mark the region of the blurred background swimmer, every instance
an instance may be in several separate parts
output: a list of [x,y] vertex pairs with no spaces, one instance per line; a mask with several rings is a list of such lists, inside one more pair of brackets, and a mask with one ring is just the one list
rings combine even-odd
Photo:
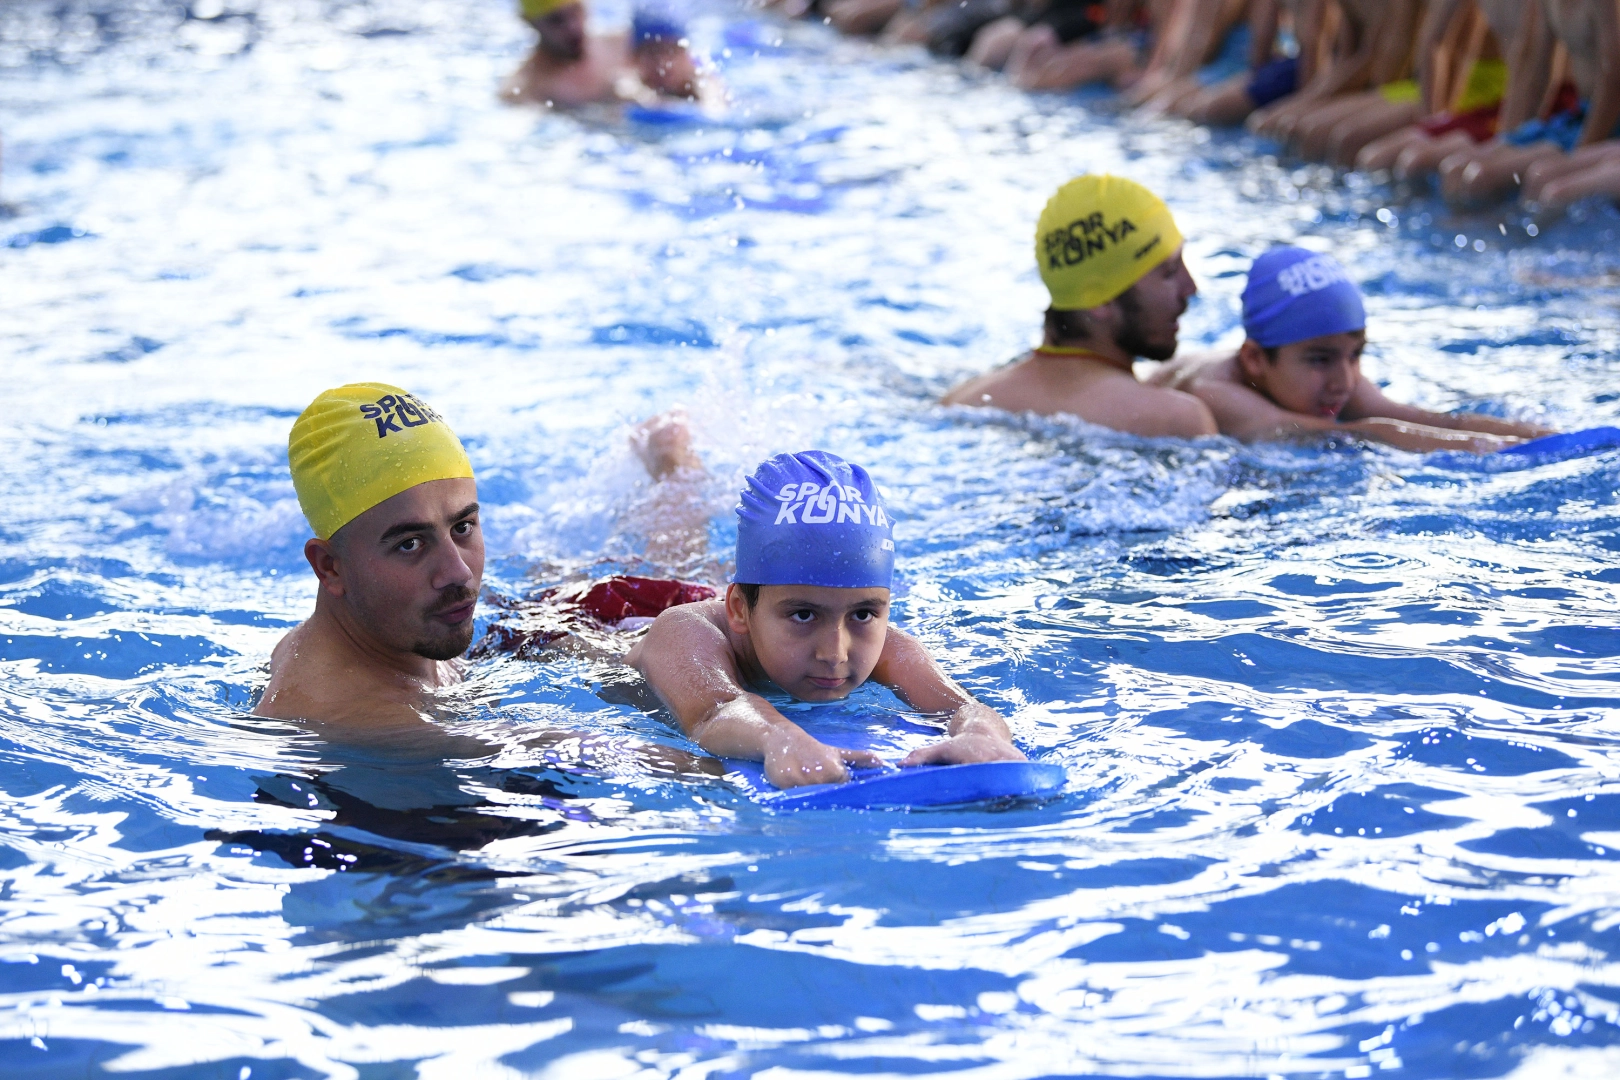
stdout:
[[1409,451],[1460,450],[1486,454],[1553,431],[1537,425],[1470,414],[1437,413],[1394,402],[1361,373],[1360,361],[1366,342],[1364,304],[1359,290],[1333,258],[1291,246],[1280,246],[1254,260],[1242,298],[1246,339],[1235,354],[1206,354],[1175,359],[1153,375],[1152,382],[1192,393],[1208,406],[1223,433],[1247,441],[1343,434],[1382,442]]
[[1197,289],[1183,261],[1183,239],[1166,204],[1135,181],[1103,174],[1078,177],[1064,185],[1048,202],[1037,225],[1036,258],[1051,297],[1040,346],[1006,366],[969,380],[946,394],[942,403],[1048,414],[1068,414],[1091,423],[1140,435],[1193,437],[1217,433],[1214,420],[1202,402],[1180,390],[1139,383],[1132,368],[1137,357],[1166,361],[1176,352],[1180,318]]
[[528,60],[502,85],[501,98],[512,103],[539,103],[560,108],[598,103],[631,102],[646,105],[672,100],[715,98],[718,88],[706,86],[688,49],[684,28],[671,14],[650,9],[636,13],[629,30],[597,35],[587,31],[587,10],[582,0],[522,0],[520,14],[540,36]]

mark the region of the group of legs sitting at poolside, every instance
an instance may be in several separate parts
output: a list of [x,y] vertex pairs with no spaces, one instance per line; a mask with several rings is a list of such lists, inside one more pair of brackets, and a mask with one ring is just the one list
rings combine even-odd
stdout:
[[[892,517],[867,470],[819,449],[777,455],[758,465],[738,496],[735,572],[721,597],[705,584],[618,578],[543,593],[530,612],[491,632],[482,648],[538,660],[555,641],[588,622],[595,656],[635,669],[688,736],[710,755],[759,761],[777,787],[844,781],[851,767],[877,764],[870,752],[825,746],[765,697],[772,688],[802,701],[841,701],[868,680],[889,686],[911,708],[940,717],[943,738],[909,755],[902,765],[1022,761],[1004,719],[957,684],[916,640],[888,624],[895,551]],[[1011,363],[953,389],[944,404],[1072,415],[1098,425],[1158,437],[1310,438],[1339,433],[1415,450],[1490,452],[1548,432],[1539,426],[1475,415],[1430,413],[1390,401],[1359,372],[1366,325],[1361,293],[1332,258],[1294,247],[1276,247],[1255,259],[1243,297],[1244,342],[1234,354],[1176,357],[1178,320],[1196,290],[1175,219],[1164,202],[1133,180],[1085,174],[1061,186],[1040,216],[1035,254],[1051,298],[1041,345]],[[484,552],[474,471],[457,437],[431,406],[395,386],[366,382],[327,390],[298,417],[289,434],[289,469],[311,531],[304,553],[317,580],[315,612],[277,644],[256,713],[317,723],[330,735],[396,743],[418,737],[439,690],[461,681],[482,582]],[[707,510],[683,484],[702,468],[679,414],[641,424],[633,440],[662,499],[658,529],[707,545]],[[1170,361],[1144,382],[1134,372],[1140,358]]]
[[1005,73],[1021,89],[1052,91],[1093,84],[1111,86],[1132,107],[1213,125],[1245,124],[1303,157],[1414,180],[1436,176],[1445,197],[1460,204],[1480,204],[1518,195],[1529,207],[1560,208],[1591,195],[1620,196],[1620,6],[1611,0],[958,0],[779,0],[790,12],[817,15],[845,32],[916,45]]

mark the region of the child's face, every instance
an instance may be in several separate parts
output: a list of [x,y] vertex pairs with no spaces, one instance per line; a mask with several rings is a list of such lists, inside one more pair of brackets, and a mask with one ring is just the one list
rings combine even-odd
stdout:
[[1291,412],[1327,418],[1336,418],[1350,401],[1360,377],[1359,363],[1365,344],[1365,331],[1356,331],[1318,337],[1278,347],[1275,361],[1269,360],[1255,342],[1246,341],[1240,353],[1240,365],[1249,383],[1281,408]]
[[645,86],[660,94],[675,97],[692,97],[695,93],[696,70],[691,57],[685,48],[676,42],[659,40],[645,43],[635,49],[635,56],[639,77]]
[[847,588],[816,586],[761,586],[756,604],[751,610],[740,589],[733,585],[726,594],[726,610],[731,632],[749,637],[757,662],[771,680],[800,701],[833,701],[845,698],[871,675],[883,650],[887,632],[890,591],[886,588]]

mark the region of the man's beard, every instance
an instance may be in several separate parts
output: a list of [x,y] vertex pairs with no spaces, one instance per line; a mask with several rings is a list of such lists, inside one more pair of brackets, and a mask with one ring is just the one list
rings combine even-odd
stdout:
[[1140,326],[1142,309],[1139,302],[1130,289],[1117,299],[1124,318],[1115,336],[1115,344],[1130,356],[1159,361],[1172,359],[1177,349],[1177,341],[1173,337],[1168,344],[1148,340],[1143,334]]
[[542,50],[552,59],[560,61],[578,61],[584,56],[584,44],[582,40],[577,42],[573,41],[542,38],[541,45]]
[[[470,618],[460,627],[444,626],[441,634],[429,640],[418,641],[412,645],[411,651],[425,658],[437,661],[445,661],[455,659],[466,652],[471,643],[474,631],[474,620]],[[440,611],[460,605],[477,596],[472,590],[458,587],[447,592],[433,611]]]

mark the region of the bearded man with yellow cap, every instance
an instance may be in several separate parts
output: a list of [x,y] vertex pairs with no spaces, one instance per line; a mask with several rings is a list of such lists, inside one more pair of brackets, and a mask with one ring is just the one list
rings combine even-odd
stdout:
[[1183,240],[1165,203],[1137,182],[1109,175],[1083,175],[1065,184],[1047,203],[1037,226],[1036,250],[1041,276],[1051,295],[1041,346],[1005,366],[957,386],[942,399],[947,404],[993,407],[1018,412],[1072,415],[1091,423],[1144,436],[1198,437],[1217,433],[1210,409],[1190,393],[1139,383],[1132,369],[1136,358],[1167,360],[1176,352],[1180,316],[1197,290],[1182,259]]
[[254,712],[266,716],[369,725],[418,720],[433,690],[461,680],[455,660],[469,647],[485,559],[473,469],[460,442],[438,413],[417,397],[383,383],[360,383],[325,391],[298,417],[289,436],[289,462],[300,505],[315,535],[303,550],[318,582],[314,614],[278,642],[271,659],[271,679]]

